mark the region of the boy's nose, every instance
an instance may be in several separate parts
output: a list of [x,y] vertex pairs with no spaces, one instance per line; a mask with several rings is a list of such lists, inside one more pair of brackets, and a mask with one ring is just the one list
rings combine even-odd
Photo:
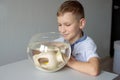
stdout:
[[67,30],[63,27],[65,26],[62,26],[61,31],[63,33]]

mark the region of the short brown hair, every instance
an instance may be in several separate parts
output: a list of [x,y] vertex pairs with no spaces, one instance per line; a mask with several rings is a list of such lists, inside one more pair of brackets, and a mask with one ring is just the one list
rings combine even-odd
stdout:
[[66,1],[62,4],[58,10],[57,15],[57,16],[64,15],[64,13],[69,12],[71,12],[75,15],[81,19],[82,18],[84,18],[84,9],[81,3],[76,0],[69,0],[67,1]]

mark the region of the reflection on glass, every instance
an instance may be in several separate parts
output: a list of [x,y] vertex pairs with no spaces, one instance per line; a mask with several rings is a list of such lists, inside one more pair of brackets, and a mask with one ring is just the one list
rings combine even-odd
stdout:
[[40,70],[48,72],[53,72],[59,70],[65,66],[70,57],[71,53],[71,51],[69,43],[65,42],[56,41],[57,38],[59,38],[59,34],[55,33],[45,33],[43,34],[38,34],[33,37],[32,38],[28,46],[27,51],[29,58],[30,59],[31,59],[35,66]]

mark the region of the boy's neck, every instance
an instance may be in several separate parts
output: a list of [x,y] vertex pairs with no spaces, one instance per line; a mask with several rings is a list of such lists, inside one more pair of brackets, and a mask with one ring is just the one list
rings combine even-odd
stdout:
[[75,43],[82,37],[83,37],[84,34],[82,30],[79,34],[80,34],[78,38],[77,38],[73,41],[70,42],[71,45]]

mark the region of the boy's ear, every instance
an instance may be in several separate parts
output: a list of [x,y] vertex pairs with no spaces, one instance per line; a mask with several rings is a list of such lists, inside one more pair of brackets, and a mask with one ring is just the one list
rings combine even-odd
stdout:
[[80,21],[80,29],[83,29],[86,23],[86,22],[85,18],[81,18]]

